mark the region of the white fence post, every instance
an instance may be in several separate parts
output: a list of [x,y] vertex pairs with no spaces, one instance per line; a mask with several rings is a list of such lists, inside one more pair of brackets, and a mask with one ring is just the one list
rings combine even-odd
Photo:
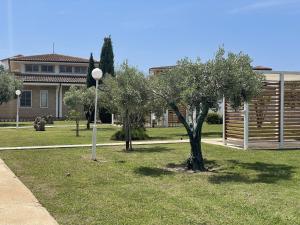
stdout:
[[164,118],[165,118],[164,121],[165,122],[164,127],[168,127],[169,122],[168,115],[168,108],[165,113]]
[[284,75],[282,72],[280,75],[280,135],[280,139],[279,148],[284,148],[284,112],[285,114],[284,100],[285,86]]
[[244,102],[244,150],[247,150],[248,149],[249,135],[249,104],[246,102]]
[[225,118],[226,114],[225,115],[226,111],[225,109],[226,109],[225,105],[226,107],[225,97],[223,97],[222,109],[223,123],[223,137],[222,135],[223,139],[223,144],[226,145],[227,145],[226,136],[226,126],[225,122],[226,122]]
[[111,114],[111,124],[114,125],[114,114]]

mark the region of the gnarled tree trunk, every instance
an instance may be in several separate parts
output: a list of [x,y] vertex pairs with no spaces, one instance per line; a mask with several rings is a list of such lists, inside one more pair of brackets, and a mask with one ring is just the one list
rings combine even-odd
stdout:
[[199,134],[194,137],[193,135],[189,135],[191,149],[191,153],[190,156],[187,161],[187,168],[192,170],[195,171],[205,171],[206,169],[204,165],[204,161],[202,153],[201,142],[201,137]]
[[206,105],[204,105],[200,115],[198,115],[196,122],[191,128],[187,122],[185,117],[180,113],[179,109],[175,103],[171,103],[170,105],[171,107],[175,112],[179,120],[184,126],[185,127],[189,137],[190,142],[191,150],[190,156],[187,161],[187,168],[192,170],[195,171],[206,171],[203,158],[201,144],[201,140],[202,126],[206,117],[208,113],[209,107]]

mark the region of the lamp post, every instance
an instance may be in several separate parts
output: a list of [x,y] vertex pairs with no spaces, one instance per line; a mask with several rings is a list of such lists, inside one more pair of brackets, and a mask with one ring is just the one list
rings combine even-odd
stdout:
[[16,90],[15,93],[17,96],[17,108],[16,123],[16,128],[19,128],[19,111],[20,97],[21,91],[20,90]]
[[96,83],[95,98],[95,102],[94,119],[93,133],[92,140],[92,160],[96,161],[96,143],[97,129],[96,125],[97,126],[96,122],[97,118],[97,104],[98,96],[97,98],[98,86],[99,80],[101,79],[103,74],[101,69],[97,68],[94,68],[92,72],[92,77],[95,79]]

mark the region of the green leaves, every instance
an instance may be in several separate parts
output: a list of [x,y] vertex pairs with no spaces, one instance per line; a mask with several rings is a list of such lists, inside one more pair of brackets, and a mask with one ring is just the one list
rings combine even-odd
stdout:
[[16,79],[12,74],[7,71],[6,72],[2,66],[0,69],[0,105],[7,102],[13,98],[15,97],[15,91],[22,88],[22,82]]
[[134,114],[138,112],[143,112],[147,110],[149,96],[147,92],[146,83],[145,79],[143,74],[135,68],[130,66],[125,62],[116,73],[116,77],[108,77],[104,79],[103,84],[102,90],[100,95],[100,99],[102,106],[106,107],[113,113],[118,113],[123,115],[127,109],[129,114]]
[[65,93],[64,99],[64,103],[67,105],[70,110],[74,110],[78,108],[78,107],[82,105],[83,99],[82,97],[83,93],[83,89],[79,88],[80,87],[71,86],[69,90]]
[[189,106],[192,108],[199,108],[201,111],[201,107],[204,103],[211,108],[218,107],[218,103],[224,95],[231,103],[234,108],[238,108],[244,101],[248,101],[258,94],[262,84],[263,76],[253,71],[251,65],[251,60],[248,55],[241,53],[236,54],[229,52],[226,56],[224,48],[220,48],[215,55],[215,57],[203,64],[199,59],[193,61],[187,58],[178,61],[177,66],[172,69],[151,77],[151,87],[154,93],[167,101],[168,104],[173,103]]

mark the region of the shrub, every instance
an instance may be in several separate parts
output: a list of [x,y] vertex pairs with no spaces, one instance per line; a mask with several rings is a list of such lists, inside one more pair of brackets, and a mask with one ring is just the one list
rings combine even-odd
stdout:
[[210,124],[221,124],[223,123],[223,119],[222,116],[217,113],[213,113],[215,112],[211,113],[208,113],[206,120],[207,123]]
[[45,131],[45,127],[46,123],[45,119],[44,119],[41,117],[36,117],[34,121],[34,127],[36,131]]
[[[135,128],[137,129],[132,129],[131,132],[132,140],[145,140],[149,139],[149,137],[146,133],[145,129],[143,128]],[[118,131],[110,138],[113,140],[120,140],[124,141],[125,139],[125,133],[124,129]]]
[[47,124],[54,124],[54,119],[52,115],[49,115],[41,117],[46,121]]

